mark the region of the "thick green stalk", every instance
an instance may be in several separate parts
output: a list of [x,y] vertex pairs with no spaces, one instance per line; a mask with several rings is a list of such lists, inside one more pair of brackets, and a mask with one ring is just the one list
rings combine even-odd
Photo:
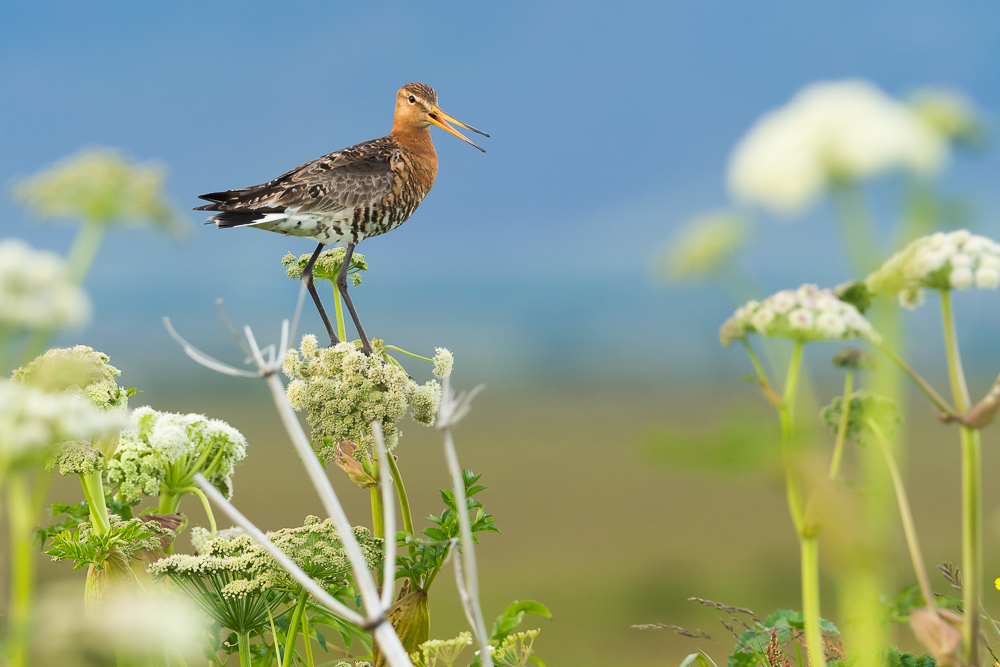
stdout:
[[240,667],[252,667],[252,660],[250,644],[250,632],[242,632],[238,634],[238,648],[240,664]]
[[814,531],[810,531],[800,536],[801,572],[802,600],[806,641],[810,667],[821,667],[826,664],[825,660],[822,633],[820,626],[819,554],[818,539]]
[[32,610],[32,600],[35,576],[35,560],[32,546],[35,515],[32,511],[31,496],[24,473],[14,473],[8,480],[8,527],[11,542],[10,573],[11,598],[8,611],[9,619],[7,646],[7,667],[26,667],[28,663],[28,639]]
[[342,298],[334,280],[334,290],[335,312],[338,336],[340,341],[342,342],[346,341],[346,330],[343,309]]
[[800,543],[802,600],[805,631],[810,667],[825,667],[825,662],[820,624],[820,602],[818,556],[818,542],[814,526],[807,524],[801,491],[796,475],[797,458],[794,419],[795,400],[797,395],[798,381],[804,347],[803,340],[796,340],[786,375],[782,405],[779,411],[782,429],[782,447],[786,477],[786,491],[790,510]]
[[81,484],[90,512],[91,523],[96,534],[104,536],[110,529],[110,525],[105,498],[101,472],[97,471],[89,474],[80,475]]
[[[303,590],[299,596],[290,621],[283,654],[282,667],[290,667],[294,650],[295,642],[303,614],[309,595],[308,591]],[[307,634],[306,639],[308,645],[309,638]]]
[[[158,514],[173,514],[178,512],[180,501],[183,494],[176,494],[172,491],[166,490],[161,487],[158,510]],[[168,555],[173,553],[174,546],[173,542],[163,551]]]
[[372,511],[373,531],[373,535],[384,535],[384,516],[380,489],[378,484],[370,487],[370,494]]
[[[962,464],[962,545],[963,607],[965,611],[963,618],[963,665],[978,665],[979,615],[982,581],[982,499],[981,476],[981,448],[979,432],[963,425],[960,429]],[[950,382],[952,387],[954,404],[957,412],[962,415],[970,409],[971,401],[962,366],[949,290],[941,290],[942,319]]]
[[414,529],[411,511],[405,487],[395,459],[390,452],[388,458],[390,469],[396,488],[399,501],[403,524],[405,532],[414,535]]
[[782,407],[779,408],[782,436],[782,450],[786,479],[786,494],[793,523],[798,534],[802,534],[804,518],[804,509],[801,491],[795,473],[796,459],[794,425],[794,407],[798,377],[804,346],[803,340],[796,340],[786,375]]
[[[838,595],[843,619],[854,619],[844,626],[843,638],[847,653],[862,661],[878,660],[877,656],[889,642],[884,616],[882,598],[887,592],[884,587],[889,571],[889,548],[886,542],[892,520],[891,493],[876,452],[862,451],[859,460],[860,481],[866,519],[860,527],[859,539],[847,564],[837,572]],[[884,256],[858,182],[839,182],[832,188],[831,197],[838,219],[843,246],[855,277],[861,279],[877,268]],[[904,333],[900,325],[900,308],[891,300],[878,299],[866,315],[881,335],[886,350],[904,348]],[[868,381],[873,391],[895,402],[903,415],[906,409],[900,371],[891,364],[881,364],[868,374]],[[905,370],[920,384],[918,377],[904,365]],[[930,389],[925,383],[921,389]],[[895,361],[901,361],[890,353]]]
[[97,221],[85,220],[82,224],[69,251],[68,262],[69,275],[74,281],[81,283],[89,271],[103,237],[105,226]]
[[853,389],[853,368],[847,368],[846,372],[844,392],[842,400],[841,415],[838,425],[834,449],[829,474],[830,480],[836,480],[838,476],[846,440],[847,428],[849,420],[851,401],[851,397]]
[[172,490],[166,490],[161,487],[159,499],[158,513],[163,514],[177,513],[181,499],[183,494],[176,493]]
[[852,181],[842,181],[835,184],[831,191],[831,199],[836,211],[841,230],[841,235],[852,270],[860,277],[866,276],[879,266],[879,245],[873,231],[859,184]]

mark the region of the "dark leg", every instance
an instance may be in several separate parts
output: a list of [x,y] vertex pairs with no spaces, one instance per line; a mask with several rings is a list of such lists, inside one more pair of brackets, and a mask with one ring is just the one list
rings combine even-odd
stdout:
[[349,244],[336,280],[338,289],[343,298],[362,341],[365,354],[370,356],[372,352],[372,348],[369,340],[365,333],[352,301],[348,293],[347,277],[348,271],[356,244]]
[[303,271],[302,275],[302,279],[306,281],[307,289],[312,297],[330,337],[331,341],[331,347],[340,342],[330,321],[326,313],[317,291],[314,285],[312,270],[317,259],[325,244],[320,243],[314,252]]

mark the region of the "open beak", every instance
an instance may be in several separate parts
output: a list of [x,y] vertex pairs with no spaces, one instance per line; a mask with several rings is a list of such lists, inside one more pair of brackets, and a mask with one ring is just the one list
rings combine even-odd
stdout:
[[473,142],[450,125],[449,121],[454,124],[481,135],[489,137],[490,135],[459,121],[445,113],[437,107],[433,107],[428,114],[428,118],[431,123],[458,137],[468,143],[485,153],[484,149]]

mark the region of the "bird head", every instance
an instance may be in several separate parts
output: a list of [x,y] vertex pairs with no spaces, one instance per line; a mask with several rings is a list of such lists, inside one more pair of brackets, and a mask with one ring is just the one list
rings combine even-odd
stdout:
[[394,132],[397,127],[412,127],[424,129],[431,125],[435,125],[458,137],[484,152],[485,150],[473,142],[454,128],[453,124],[484,136],[489,137],[489,135],[458,120],[442,111],[437,103],[437,94],[431,87],[421,83],[411,83],[402,87],[397,94],[394,123]]

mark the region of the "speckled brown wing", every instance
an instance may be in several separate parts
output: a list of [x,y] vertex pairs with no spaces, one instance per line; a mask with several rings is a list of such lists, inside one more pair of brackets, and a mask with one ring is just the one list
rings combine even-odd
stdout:
[[284,213],[290,209],[300,214],[310,213],[325,216],[333,216],[376,204],[392,192],[395,179],[393,167],[400,159],[401,147],[388,136],[340,150],[304,164],[266,183],[239,189],[206,194],[199,197],[212,203],[194,209],[241,214],[234,216],[213,216],[213,220],[223,226],[250,224],[269,214]]

